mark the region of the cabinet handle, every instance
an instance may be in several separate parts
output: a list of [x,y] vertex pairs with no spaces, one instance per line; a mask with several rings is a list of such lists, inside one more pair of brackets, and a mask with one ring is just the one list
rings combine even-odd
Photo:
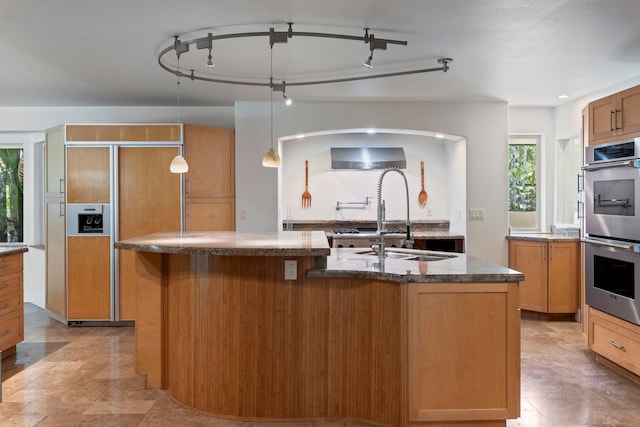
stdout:
[[59,186],[60,194],[64,194],[64,180],[65,179],[61,178],[59,180]]
[[[622,129],[622,113],[621,109],[617,109],[616,112],[616,130],[618,130]],[[620,126],[618,126],[618,122],[620,122]],[[619,120],[618,118],[619,116]]]
[[0,290],[8,288],[11,285],[7,283],[4,284],[0,285]]
[[608,343],[618,349],[626,352],[626,348],[623,346],[614,342],[613,340],[608,340]]
[[545,260],[546,260],[546,246],[542,246],[542,259]]
[[64,211],[64,202],[60,201],[62,202],[59,202],[59,217],[63,217],[65,216]]
[[585,218],[584,211],[584,202],[578,201],[578,219],[582,219]]
[[610,121],[610,128],[611,132],[614,132],[616,129],[614,124],[616,111],[615,110],[611,110]]
[[191,202],[189,199],[187,202],[187,209],[186,216],[189,217],[191,216]]
[[187,195],[191,195],[191,180],[189,179],[186,180],[187,184]]
[[550,247],[550,254],[549,259],[550,261],[553,260],[554,252],[554,247],[552,244]]
[[0,310],[3,310],[12,306],[12,304],[8,303],[5,304],[1,306],[0,305]]
[[0,337],[7,335],[12,332],[10,331],[12,330],[6,330],[1,332],[0,333]]

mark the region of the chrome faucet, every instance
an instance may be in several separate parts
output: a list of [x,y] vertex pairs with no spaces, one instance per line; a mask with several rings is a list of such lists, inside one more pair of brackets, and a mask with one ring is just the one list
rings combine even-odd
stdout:
[[388,168],[383,171],[379,177],[377,189],[377,230],[376,234],[379,236],[378,255],[381,261],[383,261],[385,257],[385,235],[389,233],[386,229],[386,217],[385,201],[381,198],[383,178],[389,172],[394,171],[400,174],[404,179],[406,194],[406,211],[407,215],[406,222],[407,244],[411,246],[412,242],[410,223],[409,196],[408,182],[405,175],[402,171],[396,168]]

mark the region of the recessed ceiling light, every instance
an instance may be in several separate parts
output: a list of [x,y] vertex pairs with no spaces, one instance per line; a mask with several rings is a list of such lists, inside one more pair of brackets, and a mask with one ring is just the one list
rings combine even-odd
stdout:
[[569,95],[567,94],[560,94],[562,95],[558,95],[558,99],[565,99],[569,97]]

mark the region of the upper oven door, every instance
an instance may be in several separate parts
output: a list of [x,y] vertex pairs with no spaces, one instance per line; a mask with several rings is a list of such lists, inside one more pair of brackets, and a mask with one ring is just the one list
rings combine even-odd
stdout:
[[639,211],[636,204],[640,201],[640,160],[624,160],[626,161],[608,162],[584,166],[585,174],[585,232],[591,236],[610,237],[640,241]]

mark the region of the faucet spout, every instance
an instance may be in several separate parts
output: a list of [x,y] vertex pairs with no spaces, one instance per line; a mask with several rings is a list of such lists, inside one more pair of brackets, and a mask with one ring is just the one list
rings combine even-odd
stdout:
[[381,173],[379,177],[377,189],[377,203],[378,207],[377,214],[377,234],[380,240],[378,254],[381,260],[385,258],[385,246],[384,237],[387,233],[386,226],[386,221],[385,202],[382,198],[382,187],[384,176],[389,172],[395,171],[401,175],[404,181],[406,194],[406,224],[407,242],[411,243],[412,240],[411,235],[410,212],[409,205],[409,190],[406,176],[400,169],[394,168],[388,168]]

